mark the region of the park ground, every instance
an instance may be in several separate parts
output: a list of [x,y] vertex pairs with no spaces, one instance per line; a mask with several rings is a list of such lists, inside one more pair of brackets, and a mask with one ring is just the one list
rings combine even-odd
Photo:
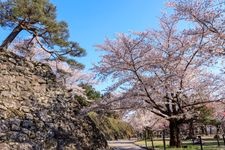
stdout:
[[[225,150],[225,148],[223,140],[220,140],[220,146],[218,146],[217,140],[210,137],[205,137],[207,138],[203,138],[203,142],[204,142],[203,146],[203,150]],[[193,144],[191,140],[183,140],[182,143],[182,147],[184,148],[172,148],[168,147],[169,145],[169,139],[166,139],[166,150],[201,150],[201,148],[199,144],[193,145]],[[163,141],[160,139],[155,139],[153,143],[154,143],[155,150],[163,150]],[[140,141],[136,141],[135,144],[144,147],[146,147],[146,144],[144,140]],[[152,145],[151,141],[147,140],[147,145],[150,149]]]
[[[142,150],[146,149],[146,142],[143,140],[138,141],[135,139],[131,140],[124,140],[108,141],[109,146],[115,150]],[[220,142],[220,146],[218,146],[218,144],[216,140],[210,137],[206,137],[202,139],[204,143],[203,146],[203,150],[225,150],[224,142],[221,139]],[[166,150],[201,150],[201,149],[200,145],[193,145],[192,141],[190,140],[183,140],[182,144],[182,148],[170,148],[169,145],[169,139],[166,139]],[[163,150],[163,141],[160,139],[154,139],[154,146],[155,150]],[[148,140],[147,141],[147,147],[150,149],[152,145],[152,142]]]
[[145,150],[139,146],[138,147],[135,143],[135,140],[117,140],[115,141],[108,141],[109,146],[112,148],[114,149],[112,150]]

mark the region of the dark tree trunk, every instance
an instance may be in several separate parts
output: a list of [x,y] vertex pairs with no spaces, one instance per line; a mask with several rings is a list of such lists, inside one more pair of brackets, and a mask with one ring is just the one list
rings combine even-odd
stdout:
[[218,124],[216,127],[216,134],[218,135],[219,134],[220,126]]
[[206,124],[204,127],[205,131],[205,135],[208,135],[207,126]]
[[180,133],[180,129],[179,125],[180,125],[178,120],[174,119],[170,119],[172,120],[169,120],[170,136],[170,146],[173,147],[181,147],[181,140]]
[[189,124],[189,130],[188,137],[192,139],[193,138],[195,137],[194,126],[193,120],[191,120]]
[[13,30],[7,37],[3,42],[0,47],[0,49],[7,49],[8,47],[16,37],[23,29],[19,24],[18,26],[16,26]]
[[200,128],[201,128],[201,134],[204,135],[205,135],[205,129],[203,124]]
[[211,136],[212,132],[212,126],[210,124],[209,132],[211,133],[209,133]]

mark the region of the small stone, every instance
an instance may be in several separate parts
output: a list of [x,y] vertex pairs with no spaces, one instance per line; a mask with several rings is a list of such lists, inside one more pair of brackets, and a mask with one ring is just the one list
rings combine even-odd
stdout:
[[35,119],[34,118],[32,114],[31,113],[27,113],[25,114],[26,118],[26,119],[31,120]]
[[27,135],[22,133],[19,133],[18,136],[18,141],[21,142],[27,141],[29,139]]
[[31,131],[25,128],[22,128],[22,132],[27,135],[30,135],[31,133]]
[[10,150],[11,149],[9,145],[6,143],[0,143],[0,146],[1,150]]
[[19,109],[22,111],[26,113],[29,113],[30,112],[30,108],[26,106],[23,106]]
[[14,123],[11,127],[11,130],[14,131],[19,131],[20,130],[20,126],[19,126],[15,124]]
[[15,59],[11,58],[7,59],[14,64],[16,64],[17,63]]
[[22,125],[23,128],[27,128],[28,129],[32,127],[33,123],[31,120],[24,120],[22,124]]
[[1,105],[0,104],[0,109],[4,110],[8,110],[7,109],[5,106]]

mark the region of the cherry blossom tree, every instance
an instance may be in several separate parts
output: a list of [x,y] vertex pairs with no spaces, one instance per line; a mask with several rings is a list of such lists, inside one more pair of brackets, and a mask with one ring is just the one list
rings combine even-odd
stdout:
[[58,80],[58,82],[60,82],[65,86],[70,89],[73,89],[75,93],[79,95],[83,93],[84,89],[79,86],[77,85],[81,83],[94,84],[93,75],[90,73],[85,72],[78,67],[79,68],[73,68],[66,63],[66,62],[58,60],[52,60],[48,58],[52,56],[50,54],[38,46],[37,42],[35,39],[29,44],[29,48],[27,48],[28,41],[29,42],[30,42],[29,38],[26,40],[22,39],[18,39],[13,42],[12,41],[12,46],[8,48],[8,50],[30,61],[32,61],[44,63],[49,65],[54,73],[55,73]]
[[124,116],[124,120],[130,124],[136,131],[142,131],[146,128],[148,128],[152,130],[159,130],[159,129],[163,130],[168,124],[166,120],[165,119],[160,117],[156,115],[150,111],[147,111],[143,109],[136,109],[138,110],[131,111],[125,115]]
[[195,34],[203,37],[203,40],[208,42],[208,47],[203,51],[208,52],[209,52],[216,55],[220,54],[224,54],[225,50],[225,22],[224,18],[225,12],[224,6],[225,8],[225,1],[223,0],[172,0],[172,1],[168,3],[170,8],[171,7],[172,7],[174,11],[173,16],[176,16],[179,20],[184,22],[190,24],[190,26],[186,28],[186,33],[189,34]]
[[170,146],[181,147],[180,126],[199,114],[195,110],[205,104],[213,102],[219,102],[224,100],[224,81],[223,77],[210,71],[215,60],[213,56],[202,53],[203,49],[208,48],[209,44],[203,37],[202,35],[194,34],[186,34],[186,30],[178,29],[179,19],[175,16],[169,17],[165,16],[160,19],[160,30],[150,30],[143,32],[139,32],[128,34],[120,34],[113,40],[106,39],[106,41],[102,44],[97,46],[99,50],[101,50],[105,52],[99,64],[93,68],[100,80],[105,80],[109,77],[115,83],[108,88],[109,91],[119,91],[121,94],[113,101],[121,101],[120,105],[123,109],[127,106],[134,106],[134,108],[140,108],[148,110],[157,115],[165,119],[169,122],[170,134]]

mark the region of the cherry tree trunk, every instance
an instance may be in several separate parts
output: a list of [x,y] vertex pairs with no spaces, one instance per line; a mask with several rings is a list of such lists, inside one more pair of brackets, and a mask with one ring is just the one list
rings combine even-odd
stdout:
[[181,147],[181,138],[180,131],[179,122],[177,120],[173,119],[169,120],[170,138],[170,147]]

